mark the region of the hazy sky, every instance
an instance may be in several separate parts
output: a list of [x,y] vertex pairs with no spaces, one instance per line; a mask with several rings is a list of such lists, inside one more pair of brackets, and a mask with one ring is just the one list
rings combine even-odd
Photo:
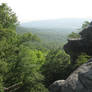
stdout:
[[87,18],[92,17],[92,0],[0,0],[0,4],[2,3],[6,3],[11,7],[18,17],[19,21],[24,22],[28,21],[43,20],[52,19],[67,18]]

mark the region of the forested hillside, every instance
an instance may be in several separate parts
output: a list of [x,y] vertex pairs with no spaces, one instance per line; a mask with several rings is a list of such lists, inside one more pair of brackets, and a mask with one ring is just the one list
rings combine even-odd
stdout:
[[[41,42],[43,45],[43,46],[48,48],[49,47],[50,48],[55,47],[60,48],[58,47],[63,47],[63,45],[67,42],[67,38],[69,34],[70,33],[71,33],[69,30],[69,29],[58,29],[60,28],[54,29],[55,28],[51,29],[45,29],[47,28],[43,29],[30,28],[18,27],[16,29],[17,33],[22,34],[28,32],[30,32],[37,35],[41,40]],[[72,32],[73,30],[70,29]]]
[[[40,30],[40,32],[36,34],[37,30],[39,29],[31,29],[32,30],[31,32],[30,29],[28,29],[19,27],[19,28],[16,27],[20,24],[19,23],[15,13],[12,10],[7,4],[3,3],[0,6],[0,92],[49,92],[48,89],[49,85],[53,83],[55,81],[61,79],[66,79],[73,70],[86,61],[89,57],[87,54],[80,54],[77,59],[77,62],[73,64],[70,59],[70,56],[62,49],[61,48],[64,40],[65,41],[66,39],[66,33],[62,32],[64,33],[62,34],[61,32],[57,33],[57,34],[49,30],[48,29],[47,35],[45,34]],[[42,43],[40,42],[43,41],[44,43],[45,39],[48,44],[50,39],[50,41],[55,40],[52,42],[56,42],[56,44],[53,48],[53,44],[51,44],[48,48],[44,47]],[[51,35],[55,37],[50,38]],[[57,42],[59,43],[59,46],[56,46],[58,45]],[[16,33],[16,28],[17,28],[17,32]],[[27,30],[25,33],[25,29]],[[34,30],[36,30],[36,32],[34,32]],[[60,39],[61,34],[62,36]],[[55,29],[54,29],[55,31],[57,30]],[[63,34],[64,34],[65,34],[64,37]],[[63,41],[62,39],[63,37]],[[50,47],[51,45],[51,49]]]

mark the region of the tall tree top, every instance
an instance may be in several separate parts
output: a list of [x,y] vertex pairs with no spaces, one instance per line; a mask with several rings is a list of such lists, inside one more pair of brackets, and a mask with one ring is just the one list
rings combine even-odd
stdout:
[[0,28],[13,28],[11,29],[15,28],[18,23],[18,21],[15,13],[13,12],[11,8],[6,5],[8,4],[2,3],[0,6]]

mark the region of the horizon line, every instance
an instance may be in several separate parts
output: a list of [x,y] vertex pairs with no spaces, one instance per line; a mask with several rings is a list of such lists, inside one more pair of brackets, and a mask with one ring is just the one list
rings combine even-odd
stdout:
[[[67,17],[65,18],[60,18],[50,19],[46,19],[34,20],[24,21],[20,21],[19,20],[20,24],[30,22],[35,22],[44,21],[55,20],[66,19],[87,19],[91,20],[92,18],[92,17],[83,17],[85,18],[81,17],[77,18],[79,17]],[[88,20],[84,20],[86,21]]]

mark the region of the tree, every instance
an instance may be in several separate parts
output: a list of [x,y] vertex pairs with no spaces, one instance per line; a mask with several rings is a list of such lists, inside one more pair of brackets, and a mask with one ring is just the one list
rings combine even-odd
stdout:
[[0,6],[0,28],[15,28],[18,23],[16,15],[12,10],[11,8],[6,5],[8,4],[2,3]]
[[[0,87],[2,87],[3,91],[5,86],[6,89],[10,84],[13,84],[11,83],[6,82],[8,81],[10,77],[10,73],[12,70],[12,68],[17,59],[17,54],[19,53],[16,53],[18,49],[17,44],[17,36],[15,31],[8,29],[0,29],[0,79],[1,77],[2,81],[0,81]],[[0,88],[0,92],[2,92],[1,89],[2,88]]]
[[29,33],[25,33],[21,35],[20,34],[18,35],[19,43],[19,44],[23,44],[27,43],[27,47],[28,45],[28,41],[29,43],[34,42],[40,42],[40,38],[38,36],[31,34],[33,33],[27,32]]
[[78,58],[77,58],[75,66],[78,67],[83,64],[87,62],[88,62],[89,58],[90,60],[90,55],[89,57],[86,53],[81,53],[79,57],[78,55]]
[[68,67],[70,63],[70,57],[63,51],[59,49],[55,49],[57,50],[51,50],[46,57],[46,61],[42,67],[42,72],[45,77],[45,84],[47,87],[55,81],[61,79],[65,79],[67,77],[68,73],[69,72],[66,72]]
[[87,27],[89,27],[87,26],[91,23],[89,21],[85,21],[82,25],[82,29],[85,29]]
[[76,39],[80,38],[80,35],[78,33],[72,32],[68,37],[68,38],[73,39],[78,38]]
[[4,4],[0,5],[0,92],[34,92],[48,92],[48,91],[43,84],[44,77],[41,73],[40,68],[43,64],[45,60],[45,57],[43,53],[39,50],[34,49],[34,50],[31,49],[24,45],[23,43],[27,43],[29,41],[33,42],[34,41],[39,41],[39,38],[35,35],[30,34],[32,33],[26,33],[22,35],[18,35],[15,30],[12,30],[12,28],[15,28],[17,23],[17,18],[15,14],[15,13],[12,12],[12,8],[11,10],[7,5],[3,3]]
[[48,92],[48,91],[45,87],[42,82],[44,78],[45,77],[41,74],[39,68],[40,70],[41,65],[44,61],[44,59],[42,53],[34,50],[29,49],[29,48],[22,45],[21,44],[20,50],[18,62],[16,62],[15,67],[15,71],[13,77],[14,75],[16,76],[15,83],[17,80],[22,82],[23,84],[21,88],[19,88],[19,92]]

